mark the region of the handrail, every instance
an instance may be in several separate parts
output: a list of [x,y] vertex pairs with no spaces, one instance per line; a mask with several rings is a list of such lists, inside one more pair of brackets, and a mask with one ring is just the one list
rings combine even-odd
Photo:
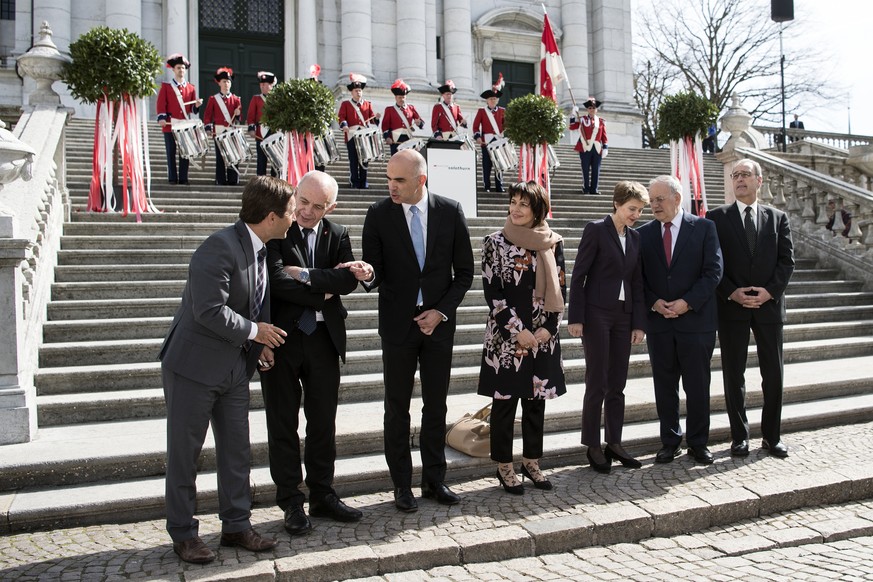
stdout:
[[[873,136],[806,130],[807,129],[786,128],[786,132],[789,142],[799,141],[803,139],[809,139],[823,143],[846,149],[853,146],[873,144]],[[781,143],[782,127],[753,125],[754,129],[767,136],[770,147],[775,147]]]

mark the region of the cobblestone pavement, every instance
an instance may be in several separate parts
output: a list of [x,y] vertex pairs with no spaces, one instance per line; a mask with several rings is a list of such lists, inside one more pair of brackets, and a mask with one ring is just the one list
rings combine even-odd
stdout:
[[[260,580],[282,573],[281,565],[319,557],[319,552],[353,547],[357,550],[390,550],[403,543],[425,545],[446,539],[460,547],[499,532],[525,532],[559,518],[587,518],[599,525],[598,516],[627,512],[649,515],[687,507],[685,532],[704,531],[691,537],[651,537],[652,529],[633,537],[616,536],[607,542],[641,542],[588,548],[593,542],[576,544],[574,553],[523,559],[513,571],[527,571],[525,564],[570,561],[585,561],[589,575],[593,564],[614,564],[617,572],[632,547],[634,559],[662,556],[676,565],[671,572],[706,566],[723,570],[732,564],[780,564],[774,559],[778,552],[796,552],[771,546],[830,541],[827,528],[843,531],[847,519],[857,520],[853,544],[870,554],[870,541],[873,505],[858,500],[873,499],[873,460],[868,460],[873,422],[790,434],[784,437],[792,452],[788,459],[778,460],[755,448],[747,459],[732,459],[726,443],[711,447],[717,461],[711,466],[695,465],[686,455],[667,465],[653,464],[653,455],[643,456],[644,468],[630,471],[617,466],[609,475],[599,475],[585,466],[568,466],[547,470],[556,490],[544,492],[530,488],[523,497],[504,494],[493,477],[450,484],[464,498],[459,505],[448,507],[420,499],[418,513],[400,514],[393,506],[393,497],[387,492],[345,498],[347,502],[365,513],[362,522],[346,524],[315,518],[312,534],[291,539],[282,528],[282,512],[276,507],[255,507],[252,522],[260,532],[278,537],[280,543],[274,551],[260,554],[218,546],[220,523],[215,515],[201,516],[201,537],[219,555],[208,571],[240,571],[250,566],[262,574]],[[0,536],[0,580],[117,580],[140,579],[195,580],[205,567],[180,563],[173,552],[162,519],[137,523],[102,525]],[[714,507],[718,498],[739,496],[761,499],[760,512],[775,515],[755,521],[755,528],[770,528],[750,538],[744,516],[732,521],[740,524],[706,530],[695,525],[696,511],[702,499]],[[842,542],[821,544],[820,555],[831,556],[849,546]],[[450,570],[478,574],[479,565],[468,565]],[[863,493],[840,497],[845,490],[864,485]],[[773,557],[754,562],[752,555],[773,553]],[[360,569],[346,578],[376,573]],[[816,556],[812,544],[802,550]],[[440,561],[413,566],[431,568]],[[815,509],[790,511],[807,506],[822,506]],[[803,525],[818,522],[818,530]],[[787,505],[775,509],[782,498]],[[508,557],[532,555],[529,551]]]

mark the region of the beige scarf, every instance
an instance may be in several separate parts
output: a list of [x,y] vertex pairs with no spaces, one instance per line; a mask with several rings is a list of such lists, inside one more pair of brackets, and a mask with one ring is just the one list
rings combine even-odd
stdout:
[[538,266],[536,270],[535,297],[544,299],[545,311],[561,313],[564,308],[564,301],[560,289],[554,248],[556,244],[562,241],[562,237],[550,230],[546,221],[534,228],[517,226],[513,224],[508,216],[503,229],[504,236],[509,242],[518,247],[538,252]]

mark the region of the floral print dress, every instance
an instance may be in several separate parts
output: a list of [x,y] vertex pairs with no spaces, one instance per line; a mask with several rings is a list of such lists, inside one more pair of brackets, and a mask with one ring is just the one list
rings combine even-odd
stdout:
[[[550,399],[565,394],[566,388],[558,331],[562,314],[544,312],[543,300],[534,297],[537,252],[513,246],[500,230],[483,238],[482,273],[485,299],[490,311],[486,327],[479,379],[478,394],[498,399],[521,398]],[[523,349],[518,346],[515,336],[526,328],[532,333],[541,326],[550,332],[552,339],[532,350]],[[554,249],[561,291],[566,301],[565,266],[562,243],[558,243]]]

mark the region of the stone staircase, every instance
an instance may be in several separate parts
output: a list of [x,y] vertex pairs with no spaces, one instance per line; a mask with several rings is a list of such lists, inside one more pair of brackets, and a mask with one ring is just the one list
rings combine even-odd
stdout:
[[[40,432],[34,442],[0,448],[0,502],[6,516],[0,532],[77,524],[157,518],[163,514],[164,408],[157,351],[181,296],[191,253],[206,236],[236,219],[241,188],[212,186],[213,156],[201,168],[192,163],[191,186],[180,188],[165,184],[163,144],[155,126],[152,130],[153,202],[163,213],[143,215],[142,222],[118,215],[85,212],[93,129],[90,121],[73,120],[67,130],[71,219],[65,226],[36,378]],[[817,268],[812,260],[800,259],[788,290],[789,322],[785,332],[786,383],[784,425],[787,431],[869,419],[873,404],[870,388],[873,363],[873,295],[858,281],[844,280],[839,272]],[[343,495],[389,489],[390,483],[382,454],[382,381],[375,295],[358,290],[343,299],[348,309],[349,353],[343,369],[337,427],[337,488]],[[670,170],[667,151],[610,149],[601,180],[601,196],[582,196],[578,156],[567,146],[557,147],[561,165],[553,179],[553,228],[565,237],[569,276],[583,224],[610,211],[612,186],[619,179],[646,181]],[[459,310],[448,418],[449,422],[488,403],[475,393],[486,310],[478,277]],[[585,361],[580,342],[563,336],[569,394],[547,405],[545,467],[582,462],[579,434]],[[654,450],[659,446],[648,359],[644,345],[633,349],[627,391],[625,444],[633,450]],[[332,219],[350,228],[355,255],[359,255],[361,228],[368,205],[386,195],[385,162],[371,164],[369,192],[342,188]],[[274,491],[267,465],[266,429],[257,374],[252,384],[251,438],[253,454],[253,492],[256,503],[272,504]],[[477,265],[481,238],[501,227],[506,207],[505,194],[479,192],[477,218],[468,218]],[[207,437],[198,481],[200,512],[209,512],[217,503],[212,436]],[[713,359],[711,442],[728,439],[718,353]],[[473,459],[449,450],[449,480],[487,476],[493,469],[489,459]],[[722,165],[707,155],[705,165],[710,206],[723,201]],[[761,392],[751,389],[750,421],[758,422]],[[327,167],[342,185],[348,168],[344,160]],[[750,387],[760,382],[756,368],[748,373]]]

